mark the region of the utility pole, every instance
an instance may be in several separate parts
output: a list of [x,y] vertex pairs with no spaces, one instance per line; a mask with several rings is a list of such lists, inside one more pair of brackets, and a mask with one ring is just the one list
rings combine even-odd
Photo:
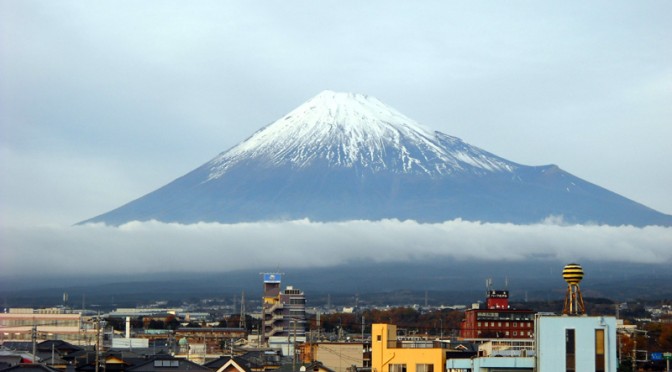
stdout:
[[292,364],[292,372],[296,372],[296,356],[297,352],[296,347],[296,329],[297,321],[293,319],[293,342],[292,347],[293,351]]
[[637,343],[636,336],[635,336],[632,353],[632,371],[636,371],[636,353]]
[[439,319],[440,323],[440,338],[438,339],[442,340],[443,338],[443,317],[442,317],[443,315],[441,314],[441,318]]
[[36,351],[37,337],[37,326],[34,320],[31,333],[32,347],[33,363],[37,363]]
[[320,340],[320,334],[321,330],[320,329],[321,325],[321,321],[320,316],[321,314],[318,309],[316,316],[316,320],[317,336],[317,342],[321,341]]
[[[616,333],[616,334],[618,361],[618,365],[620,368],[622,361],[621,338],[621,336],[617,328]],[[615,314],[617,323],[620,315],[620,306],[619,304],[615,304]]]
[[100,338],[101,340],[100,333],[101,329],[100,328],[100,313],[98,313],[98,315],[95,321],[96,339],[96,344],[95,365],[95,372],[99,372],[100,362]]
[[246,316],[245,297],[245,293],[243,289],[241,296],[240,313],[239,327],[245,329],[246,329]]

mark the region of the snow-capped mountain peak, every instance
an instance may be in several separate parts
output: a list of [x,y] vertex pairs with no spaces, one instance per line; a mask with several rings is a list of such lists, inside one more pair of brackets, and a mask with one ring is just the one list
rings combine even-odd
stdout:
[[324,91],[219,156],[168,184],[120,207],[83,222],[102,222],[117,225],[130,221],[158,220],[168,222],[193,223],[201,221],[229,223],[301,219],[321,221],[374,220],[392,218],[425,222],[440,222],[458,218],[473,221],[517,223],[537,223],[551,216],[560,216],[569,223],[594,223],[672,226],[672,218],[572,175],[555,166],[528,166],[514,163],[463,142],[458,138],[425,129],[418,123],[372,97],[356,94]]
[[257,132],[249,138],[211,161],[208,179],[220,178],[231,167],[243,160],[254,159],[273,166],[288,165],[295,167],[305,167],[322,161],[331,167],[358,167],[374,172],[383,170],[401,173],[423,173],[432,176],[462,172],[509,171],[517,165],[467,144],[456,138],[437,132],[432,132],[413,120],[375,98],[360,94],[323,91],[276,121]]

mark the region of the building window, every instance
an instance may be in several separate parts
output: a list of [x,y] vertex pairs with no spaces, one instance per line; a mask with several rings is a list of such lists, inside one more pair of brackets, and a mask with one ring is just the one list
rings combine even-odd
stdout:
[[595,329],[595,359],[596,363],[595,370],[597,372],[605,372],[605,336],[604,329]]
[[509,322],[506,322],[505,325],[507,327],[509,327]]
[[514,327],[517,327],[518,325],[517,321],[516,323],[515,321],[513,324]]
[[174,368],[179,367],[179,360],[155,360],[154,363],[154,367],[170,367]]
[[566,343],[565,347],[566,353],[566,372],[575,372],[576,368],[576,364],[575,357],[576,359],[575,330],[573,329],[566,329],[565,335],[566,337]]
[[498,327],[501,327],[502,325],[502,323],[500,322],[498,322]]
[[433,364],[416,364],[416,372],[434,372]]
[[381,335],[377,335],[376,337],[377,341],[381,341],[382,337]]
[[509,330],[508,332],[507,330],[505,333],[505,336],[509,336],[510,334]]
[[481,327],[481,322],[476,323],[478,324],[478,327]]
[[516,332],[515,330],[513,333],[513,336],[517,336],[518,334],[517,330]]
[[406,364],[390,364],[389,367],[389,372],[405,372],[407,371]]

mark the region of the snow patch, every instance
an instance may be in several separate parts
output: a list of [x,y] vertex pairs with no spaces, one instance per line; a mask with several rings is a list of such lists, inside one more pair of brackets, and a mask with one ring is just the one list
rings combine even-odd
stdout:
[[[458,138],[430,131],[417,122],[372,97],[360,94],[324,91],[293,110],[278,120],[258,131],[249,138],[211,161],[208,165],[210,169],[207,181],[221,177],[232,167],[244,160],[256,160],[273,165],[291,165],[295,167],[307,167],[319,159],[326,160],[329,166],[340,167],[360,166],[376,171],[384,170],[401,173],[423,173],[435,176],[451,174],[457,172],[511,172],[517,165],[462,142]],[[399,164],[398,168],[391,168],[391,164]]]

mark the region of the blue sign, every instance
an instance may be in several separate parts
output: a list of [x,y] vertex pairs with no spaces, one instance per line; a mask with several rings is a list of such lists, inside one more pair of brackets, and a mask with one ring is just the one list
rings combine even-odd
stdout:
[[264,273],[263,279],[265,283],[280,283],[281,281],[281,274],[277,273]]
[[659,361],[663,360],[663,353],[661,352],[652,352],[650,355],[650,359],[653,361]]

